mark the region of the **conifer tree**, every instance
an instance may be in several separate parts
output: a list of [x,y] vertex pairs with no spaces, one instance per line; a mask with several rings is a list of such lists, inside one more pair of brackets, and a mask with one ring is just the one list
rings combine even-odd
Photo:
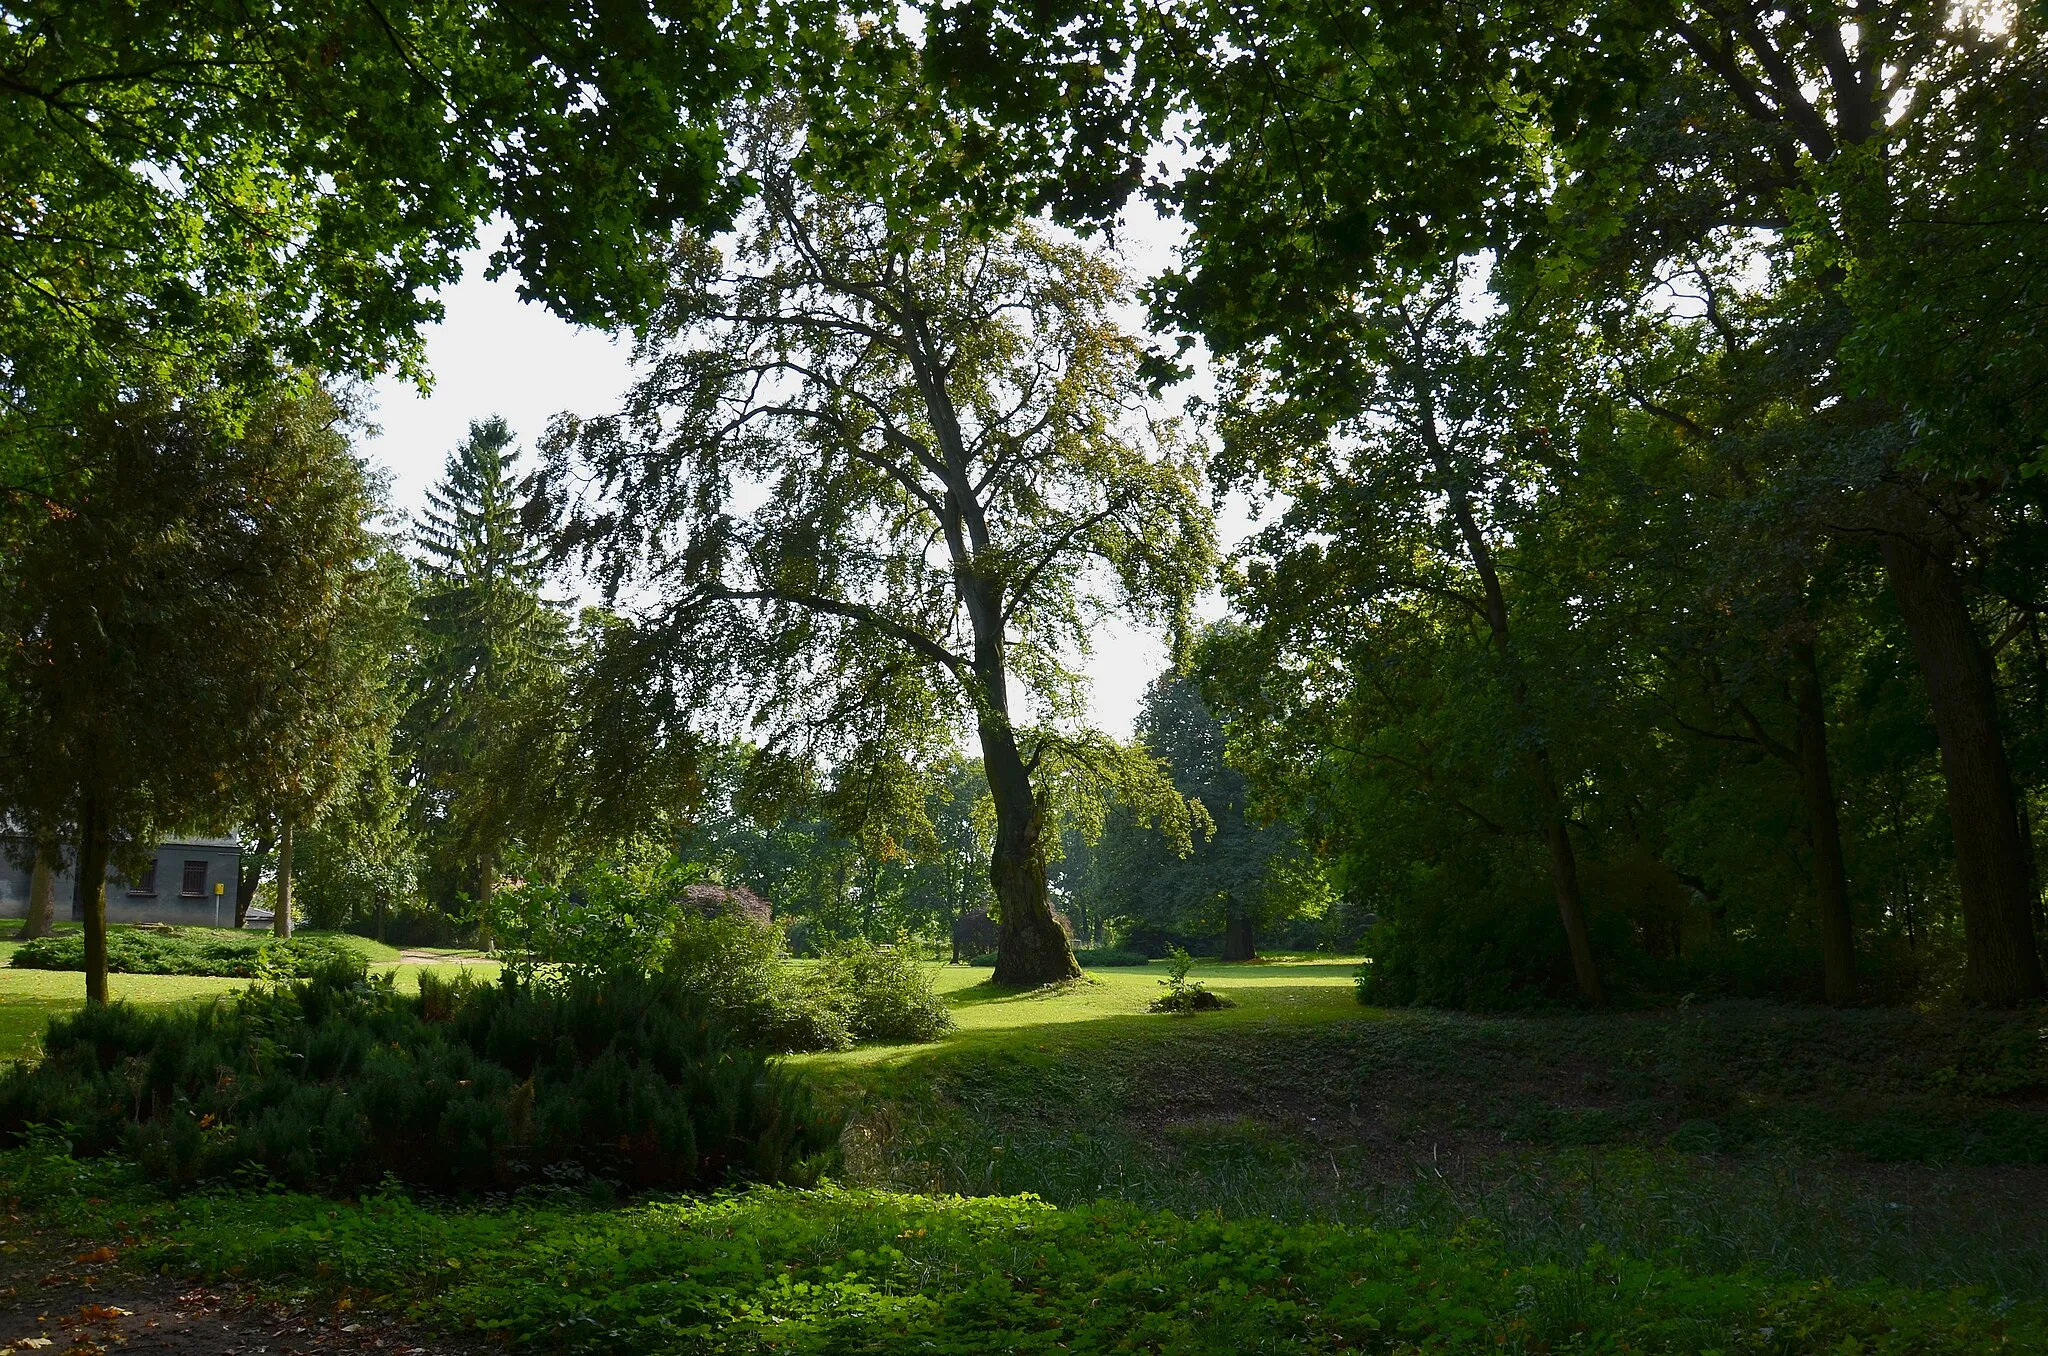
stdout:
[[522,524],[518,448],[505,420],[495,417],[472,423],[469,436],[448,458],[443,477],[427,494],[427,506],[413,525],[420,572],[417,612],[420,655],[414,699],[407,723],[428,837],[444,858],[472,875],[475,901],[487,931],[491,898],[520,797],[516,777],[504,777],[508,741],[521,738],[522,714],[535,688],[557,670],[565,655],[567,622],[563,607],[545,597],[546,543]]

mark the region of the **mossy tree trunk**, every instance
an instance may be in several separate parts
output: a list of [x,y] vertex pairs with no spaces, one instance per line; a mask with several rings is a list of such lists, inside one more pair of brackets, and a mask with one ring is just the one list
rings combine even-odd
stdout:
[[1066,934],[1053,915],[1048,896],[1043,841],[1043,813],[1030,782],[1029,771],[1006,719],[994,725],[984,720],[980,732],[984,763],[996,812],[996,829],[991,859],[991,877],[999,912],[997,958],[993,979],[997,984],[1035,987],[1077,978],[1081,972]]

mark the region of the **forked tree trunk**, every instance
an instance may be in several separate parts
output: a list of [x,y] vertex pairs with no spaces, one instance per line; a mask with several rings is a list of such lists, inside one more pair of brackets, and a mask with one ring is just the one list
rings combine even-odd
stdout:
[[104,811],[97,795],[88,789],[82,793],[79,829],[78,884],[83,916],[87,1003],[104,1003],[109,1000],[107,911],[105,886],[111,847]]
[[1081,972],[1067,935],[1053,915],[1048,896],[1043,844],[1044,820],[1011,727],[1005,722],[982,722],[980,731],[984,765],[996,813],[996,830],[991,859],[991,878],[999,911],[997,957],[993,980],[995,984],[1034,987],[1078,978]]
[[1903,535],[1887,534],[1878,539],[1887,575],[1924,677],[1937,730],[1952,828],[1966,951],[1965,996],[1972,1002],[2003,1006],[2026,1004],[2043,995],[2043,981],[2034,932],[2035,912],[2011,776],[2002,745],[1993,672],[1950,560]]
[[1233,911],[1227,915],[1221,960],[1228,962],[1245,962],[1257,960],[1255,929],[1252,919],[1242,912]]
[[55,877],[57,873],[57,855],[53,845],[38,841],[33,861],[27,914],[15,940],[24,941],[50,936],[53,930]]
[[274,902],[273,935],[279,938],[290,938],[292,931],[291,913],[292,905],[292,880],[294,849],[294,827],[291,819],[287,816],[282,823],[278,852],[277,883]]
[[1853,928],[1849,908],[1844,855],[1837,805],[1828,762],[1825,706],[1816,657],[1810,643],[1797,646],[1795,681],[1798,728],[1795,749],[1814,853],[1813,865],[1822,956],[1824,998],[1829,1004],[1846,1005],[1857,1002]]

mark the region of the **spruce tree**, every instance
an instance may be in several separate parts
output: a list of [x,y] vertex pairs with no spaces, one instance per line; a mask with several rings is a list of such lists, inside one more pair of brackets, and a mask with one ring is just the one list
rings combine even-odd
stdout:
[[449,455],[442,479],[426,493],[427,506],[415,521],[413,534],[421,578],[418,592],[419,666],[408,730],[427,836],[445,862],[470,874],[488,946],[490,904],[503,854],[513,837],[520,786],[494,771],[508,765],[506,742],[522,737],[520,714],[565,659],[567,622],[563,607],[545,597],[547,543],[523,524],[519,451],[504,419],[473,421],[468,438]]

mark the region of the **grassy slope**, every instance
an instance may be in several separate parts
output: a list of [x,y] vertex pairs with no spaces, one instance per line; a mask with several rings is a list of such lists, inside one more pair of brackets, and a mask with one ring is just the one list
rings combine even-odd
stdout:
[[1110,1196],[1185,1213],[1337,1220],[1451,1233],[1477,1222],[1518,1256],[1559,1258],[1581,1254],[1590,1242],[1712,1270],[1755,1265],[1796,1275],[1983,1283],[2010,1294],[2048,1292],[2048,1058],[2037,1018],[1721,1004],[1655,1014],[1498,1017],[1358,1008],[1343,965],[1298,964],[1197,970],[1239,1007],[1186,1020],[1143,1013],[1157,975],[1111,972],[1061,995],[999,995],[975,984],[986,972],[940,972],[964,1030],[938,1046],[879,1047],[801,1060],[856,1110],[847,1143],[849,1180],[881,1186],[974,1193],[1029,1191],[1066,1205]]

